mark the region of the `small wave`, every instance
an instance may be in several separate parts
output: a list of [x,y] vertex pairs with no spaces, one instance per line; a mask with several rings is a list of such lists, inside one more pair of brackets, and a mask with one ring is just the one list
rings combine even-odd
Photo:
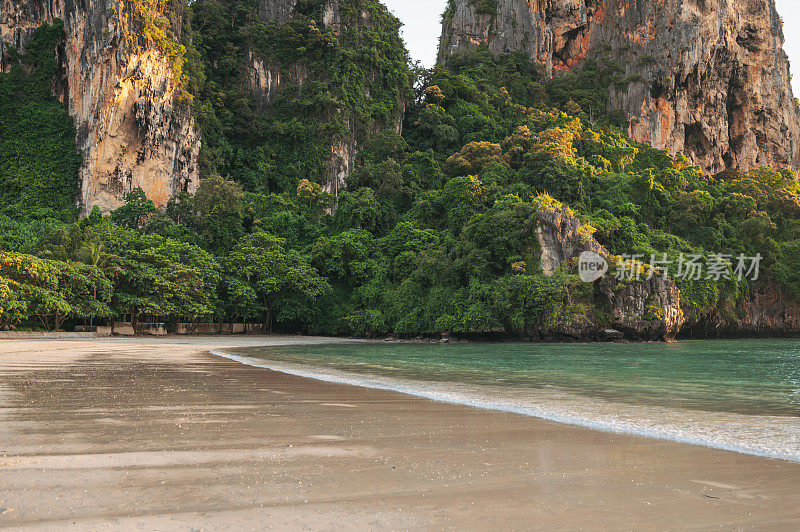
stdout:
[[800,462],[800,419],[791,417],[750,415],[725,412],[711,412],[605,401],[561,391],[551,387],[534,389],[505,387],[448,382],[433,382],[348,372],[332,368],[261,359],[213,349],[212,354],[251,366],[322,381],[392,391],[440,402],[531,416],[555,422],[609,432],[667,440],[776,459]]

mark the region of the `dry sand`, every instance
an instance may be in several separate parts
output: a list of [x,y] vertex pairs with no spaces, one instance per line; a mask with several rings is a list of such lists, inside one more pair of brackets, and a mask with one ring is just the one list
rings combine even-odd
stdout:
[[541,529],[800,529],[800,464],[760,458],[670,442],[597,432],[516,415],[442,404],[389,392],[318,382],[241,365],[206,353],[212,347],[326,341],[293,337],[262,338],[116,339],[89,341],[0,341],[0,528],[161,530],[252,529],[329,530],[394,529],[522,530]]

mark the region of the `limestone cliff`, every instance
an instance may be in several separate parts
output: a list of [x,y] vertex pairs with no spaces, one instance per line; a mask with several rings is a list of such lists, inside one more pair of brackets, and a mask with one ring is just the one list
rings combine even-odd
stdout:
[[562,71],[580,68],[586,58],[607,54],[624,67],[627,83],[619,90],[610,86],[609,108],[626,112],[629,134],[635,139],[684,154],[708,172],[715,173],[732,167],[744,171],[760,165],[798,167],[800,163],[800,117],[791,89],[788,59],[784,52],[782,22],[772,0],[494,0],[479,2],[472,0],[451,0],[445,14],[439,54],[444,57],[461,49],[484,44],[496,53],[513,50],[525,52],[550,78]]
[[[139,45],[126,15],[132,7],[124,0],[74,2],[70,0],[0,0],[0,56],[3,70],[7,69],[7,48],[12,46],[22,51],[36,27],[61,18],[65,26],[66,40],[57,51],[63,74],[54,81],[54,94],[61,99],[75,120],[77,132],[76,144],[84,159],[80,172],[80,191],[77,201],[85,215],[95,206],[106,212],[122,204],[127,193],[138,186],[159,206],[163,206],[172,195],[180,191],[195,191],[199,180],[197,162],[200,140],[188,108],[179,103],[179,94],[169,59],[158,48]],[[182,11],[176,3],[171,13],[173,31],[180,33]]]
[[[616,280],[612,269],[605,276],[594,281],[589,299],[570,301],[568,306],[585,309],[585,315],[573,319],[568,323],[559,323],[545,334],[564,336],[579,339],[608,338],[617,335],[631,339],[660,340],[674,340],[685,322],[679,291],[674,282],[658,274],[650,275],[644,274],[638,279]],[[577,273],[577,260],[581,253],[589,251],[612,262],[613,258],[591,235],[570,209],[557,203],[541,203],[537,210],[537,239],[541,250],[540,267],[546,275],[554,275],[557,269],[562,268],[571,273]]]
[[770,282],[753,288],[738,302],[725,304],[724,302],[715,307],[688,312],[686,326],[683,332],[688,337],[731,337],[754,336],[769,337],[800,336],[800,304],[790,298],[779,287]]
[[608,339],[608,327],[628,339],[673,340],[679,335],[689,338],[741,337],[745,336],[768,337],[800,336],[800,305],[772,282],[753,285],[738,301],[721,301],[715,305],[700,309],[684,308],[678,288],[672,280],[657,274],[649,275],[647,265],[639,278],[617,280],[614,275],[616,259],[585,231],[582,223],[568,208],[557,203],[540,205],[537,211],[538,226],[536,235],[540,249],[540,268],[548,276],[554,275],[559,268],[576,274],[576,262],[581,253],[589,251],[605,258],[609,264],[609,271],[594,283],[590,299],[573,298],[568,305],[585,309],[585,315],[566,323],[558,323],[546,331],[540,331],[544,336],[582,339]]

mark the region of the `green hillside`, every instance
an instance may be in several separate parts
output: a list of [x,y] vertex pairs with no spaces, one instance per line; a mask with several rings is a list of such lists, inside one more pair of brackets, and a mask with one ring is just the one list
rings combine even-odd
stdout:
[[[618,127],[620,118],[603,111],[609,83],[626,84],[619,67],[605,57],[590,61],[582,71],[546,82],[521,54],[494,56],[484,49],[453,57],[430,72],[410,67],[398,33],[399,23],[375,0],[342,0],[343,20],[355,20],[363,8],[373,14],[370,28],[346,27],[341,34],[319,28],[319,2],[305,1],[305,15],[281,26],[256,21],[254,2],[194,1],[184,71],[203,139],[201,187],[195,196],[179,196],[161,213],[137,190],[130,194],[126,205],[105,218],[96,211],[87,220],[75,221],[73,203],[77,181],[74,130],[49,92],[53,66],[43,60],[59,27],[41,29],[22,66],[0,78],[0,325],[55,327],[117,317],[168,322],[213,320],[261,322],[275,330],[347,335],[508,334],[527,337],[568,328],[592,306],[592,288],[568,268],[549,277],[540,272],[535,217],[537,206],[564,203],[585,223],[584,229],[616,256],[664,257],[674,278],[682,256],[722,254],[734,262],[739,255],[763,257],[758,283],[736,279],[677,279],[689,327],[712,314],[734,320],[738,302],[756,286],[774,289],[787,301],[800,300],[800,184],[791,171],[766,169],[706,176],[684,158],[632,141]],[[285,69],[300,64],[309,76],[301,85],[285,84],[269,108],[261,108],[245,82],[248,53],[254,49]],[[352,134],[361,148],[346,188],[335,197],[323,190],[330,140]],[[406,104],[402,136],[388,125]],[[605,324],[604,309],[592,309],[599,328]],[[25,120],[36,120],[47,127],[27,128]]]

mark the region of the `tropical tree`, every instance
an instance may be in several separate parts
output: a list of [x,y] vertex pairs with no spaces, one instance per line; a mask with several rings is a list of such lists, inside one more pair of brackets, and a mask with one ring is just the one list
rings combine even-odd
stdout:
[[[257,298],[263,314],[263,322],[266,330],[272,331],[277,308],[283,311],[278,317],[283,320],[308,319],[309,305],[315,299],[329,292],[331,288],[329,284],[305,258],[295,251],[286,249],[284,240],[265,232],[257,232],[244,236],[228,256],[225,262],[227,269],[237,277],[247,283]],[[243,294],[242,287],[238,287],[238,293]]]
[[111,219],[117,224],[124,227],[132,229],[143,229],[146,225],[148,218],[157,212],[155,205],[152,200],[148,199],[144,192],[141,188],[137,188],[129,192],[125,197],[125,204],[115,210],[111,214]]

